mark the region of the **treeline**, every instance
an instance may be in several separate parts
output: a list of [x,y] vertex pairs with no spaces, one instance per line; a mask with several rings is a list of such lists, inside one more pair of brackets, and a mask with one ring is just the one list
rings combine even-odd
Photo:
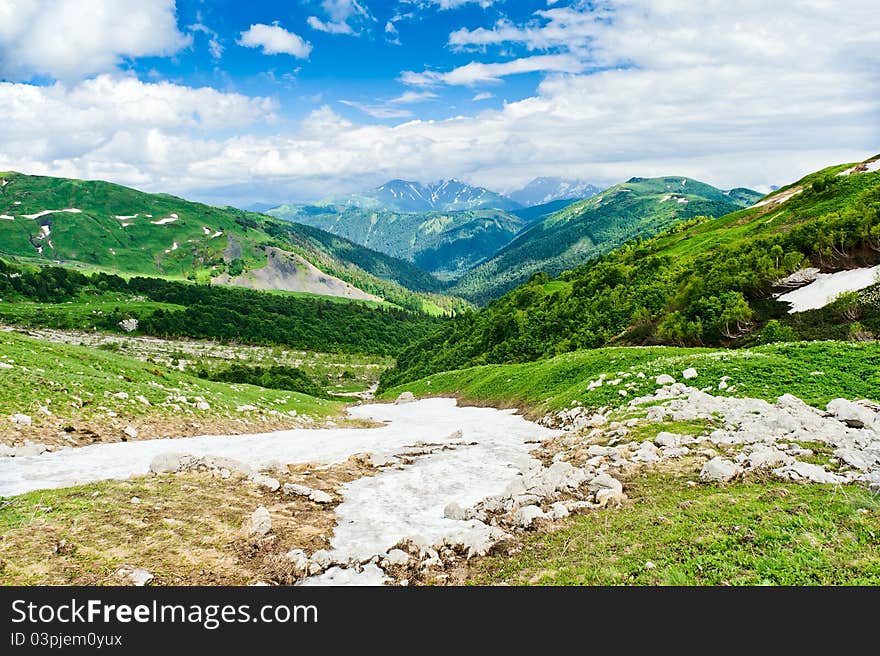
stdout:
[[299,368],[285,365],[273,365],[265,367],[258,365],[251,366],[240,363],[234,363],[226,367],[212,368],[204,365],[200,365],[188,368],[187,372],[201,378],[218,382],[238,383],[249,384],[271,389],[279,389],[302,393],[319,398],[328,398],[327,394],[323,388]]
[[[807,188],[787,210],[798,215],[769,232],[727,244],[707,239],[705,226],[697,222],[682,231],[679,227],[649,241],[634,241],[587,265],[562,274],[556,282],[541,272],[479,313],[468,313],[454,319],[398,356],[397,366],[382,377],[383,388],[441,371],[480,364],[530,361],[574,350],[614,344],[727,345],[757,341],[762,334],[754,332],[772,319],[778,321],[764,335],[766,341],[778,341],[774,326],[783,326],[783,334],[792,339],[821,337],[802,317],[786,315],[787,306],[772,300],[773,282],[809,264],[831,269],[873,263],[880,259],[880,184],[873,184],[836,210],[813,219],[809,213],[816,207],[827,207],[836,187],[849,184],[844,178],[822,177],[814,187]],[[878,311],[874,305],[858,310],[863,327],[880,329]],[[829,328],[826,338],[839,337],[840,330]],[[724,222],[718,231],[737,228]],[[750,215],[752,220],[765,222],[765,216]],[[681,247],[689,239],[690,251]]]
[[[213,339],[254,344],[277,344],[307,350],[393,355],[436,328],[442,320],[393,308],[373,307],[358,302],[337,302],[315,298],[306,298],[240,288],[189,284],[156,278],[136,277],[127,280],[119,276],[102,273],[88,275],[69,269],[58,267],[23,269],[0,260],[0,297],[4,301],[17,300],[59,303],[70,301],[72,311],[78,303],[114,295],[121,299],[117,309],[100,315],[71,312],[71,317],[81,316],[81,329],[121,330],[119,322],[125,319],[138,319],[137,333],[173,338]],[[130,297],[182,306],[180,310],[144,308],[135,303],[127,306],[125,299]]]

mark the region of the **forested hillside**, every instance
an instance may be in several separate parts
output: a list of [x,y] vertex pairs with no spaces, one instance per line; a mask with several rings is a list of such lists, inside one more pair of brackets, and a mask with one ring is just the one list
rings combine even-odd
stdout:
[[425,315],[373,304],[277,292],[263,292],[240,288],[171,281],[153,277],[133,277],[129,279],[103,273],[84,274],[62,267],[24,268],[0,261],[0,322],[67,329],[96,330],[174,338],[212,339],[251,344],[278,344],[306,350],[391,355],[435,329],[441,321]]
[[798,339],[859,338],[880,332],[880,305],[873,289],[847,295],[838,302],[820,310],[788,315],[788,306],[774,299],[775,282],[809,265],[828,272],[873,264],[880,260],[880,174],[877,159],[858,165],[841,165],[824,169],[777,191],[756,206],[714,219],[694,218],[653,239],[633,241],[603,257],[553,279],[542,272],[480,312],[462,315],[404,352],[382,382],[387,386],[437,372],[478,364],[528,361],[575,350],[613,344],[709,345]]
[[345,238],[363,246],[413,263],[422,269],[446,277],[457,276],[494,254],[513,239],[529,223],[529,219],[502,210],[488,209],[447,212],[401,212],[384,209],[367,209],[330,205],[286,205],[269,211],[273,216],[308,225]]
[[629,240],[639,236],[652,236],[682,221],[698,216],[720,216],[751,204],[760,198],[760,194],[746,190],[722,191],[704,183],[684,177],[664,177],[660,178],[632,178],[625,183],[615,185],[595,196],[569,205],[537,222],[500,251],[490,260],[464,275],[452,288],[454,293],[479,303],[485,303],[524,282],[539,270],[554,276],[607,252]]

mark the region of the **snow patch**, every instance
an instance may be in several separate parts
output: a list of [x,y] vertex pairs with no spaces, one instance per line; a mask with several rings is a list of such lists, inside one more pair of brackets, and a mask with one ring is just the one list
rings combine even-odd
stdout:
[[859,290],[868,287],[877,282],[880,275],[880,265],[874,267],[856,269],[827,274],[819,273],[813,282],[793,291],[782,294],[777,299],[791,304],[790,314],[824,307],[832,302],[840,293]]
[[214,233],[209,237],[212,239],[219,237],[223,235],[223,231],[218,231]]
[[172,247],[170,248],[163,251],[167,254],[177,250],[179,246],[178,242],[174,241]]
[[168,224],[174,222],[178,220],[177,214],[173,214],[168,217],[163,218],[158,220],[152,221],[149,223],[156,225],[163,225]]
[[23,215],[24,218],[33,219],[37,219],[50,214],[64,212],[77,214],[82,212],[82,210],[75,208],[65,208],[67,209],[55,210],[45,210],[35,213],[36,214]]
[[14,220],[14,217],[10,215],[4,214],[0,214],[0,220]]
[[756,203],[751,207],[759,207],[770,204],[778,205],[783,203],[803,191],[802,187],[796,187],[779,194],[777,194]]
[[115,218],[119,220],[129,220],[137,218],[140,215],[137,213],[133,215],[114,215],[114,219]]

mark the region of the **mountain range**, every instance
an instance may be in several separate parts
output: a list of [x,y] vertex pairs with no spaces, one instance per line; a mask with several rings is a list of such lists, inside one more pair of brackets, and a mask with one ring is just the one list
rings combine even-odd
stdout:
[[580,180],[574,180],[555,177],[539,177],[534,179],[522,188],[509,193],[508,197],[523,206],[528,207],[545,204],[554,201],[582,199],[591,197],[601,192],[602,188],[590,183]]
[[367,209],[381,209],[402,212],[452,211],[461,210],[492,209],[518,209],[523,205],[500,194],[479,186],[473,186],[453,178],[433,183],[424,184],[419,182],[394,179],[374,189],[359,193],[330,198],[320,204]]

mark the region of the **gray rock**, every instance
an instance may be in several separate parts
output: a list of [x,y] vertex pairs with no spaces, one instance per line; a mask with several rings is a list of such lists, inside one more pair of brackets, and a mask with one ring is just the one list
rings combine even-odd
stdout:
[[310,500],[316,503],[322,504],[331,503],[333,500],[332,496],[326,492],[319,490],[314,490],[307,496]]
[[409,391],[403,391],[398,397],[394,403],[399,405],[411,403],[416,400],[413,393]]
[[513,519],[514,523],[524,528],[530,528],[536,519],[543,519],[548,517],[537,505],[530,505],[518,509],[514,514]]
[[280,483],[278,479],[260,474],[257,474],[251,477],[251,481],[259,486],[264,487],[273,492],[278,490],[280,487]]
[[154,579],[154,575],[145,569],[128,566],[125,566],[117,570],[116,574],[125,581],[135,586],[142,587]]
[[123,433],[127,436],[133,439],[137,438],[139,434],[138,429],[133,426],[129,425],[124,429]]
[[314,491],[313,489],[303,485],[290,483],[285,483],[283,486],[283,494],[292,494],[300,496],[304,496],[308,497]]
[[16,425],[31,426],[32,424],[32,418],[26,414],[17,413],[10,416],[10,421]]
[[676,382],[674,378],[670,375],[666,374],[661,374],[655,378],[656,385],[670,385]]
[[700,480],[704,482],[726,482],[731,480],[742,472],[742,468],[732,461],[719,457],[715,457],[704,464],[699,476]]
[[592,492],[596,493],[604,489],[609,489],[619,492],[623,492],[623,486],[620,481],[606,473],[601,473],[592,479],[589,483],[589,487]]
[[682,441],[682,436],[677,434],[665,431],[661,431],[654,439],[654,444],[660,447],[679,447]]
[[862,471],[866,471],[878,463],[878,458],[876,454],[851,448],[840,448],[834,451],[834,456],[851,466]]
[[737,461],[744,463],[750,468],[775,467],[793,462],[793,458],[789,456],[774,446],[763,444],[756,444],[751,447],[747,447],[748,452],[744,452],[737,456]]
[[260,505],[252,514],[246,523],[246,530],[249,535],[264,535],[270,532],[272,527],[272,523],[270,515],[267,508]]
[[829,402],[826,407],[827,411],[834,416],[840,421],[853,428],[874,428],[877,418],[877,414],[865,407],[841,398],[837,398]]
[[687,380],[697,378],[698,374],[697,370],[694,368],[686,368],[682,373],[683,378]]
[[210,410],[211,407],[209,403],[204,401],[200,401],[196,404],[196,408],[201,411],[205,411]]
[[843,477],[827,471],[821,466],[809,463],[797,461],[789,465],[773,470],[773,473],[781,478],[797,481],[805,480],[820,483],[842,483],[847,480]]
[[449,502],[444,508],[444,517],[453,520],[467,520],[467,511],[455,502]]
[[556,502],[550,505],[550,515],[555,519],[561,519],[569,516],[570,512],[568,508],[564,503],[560,502]]

